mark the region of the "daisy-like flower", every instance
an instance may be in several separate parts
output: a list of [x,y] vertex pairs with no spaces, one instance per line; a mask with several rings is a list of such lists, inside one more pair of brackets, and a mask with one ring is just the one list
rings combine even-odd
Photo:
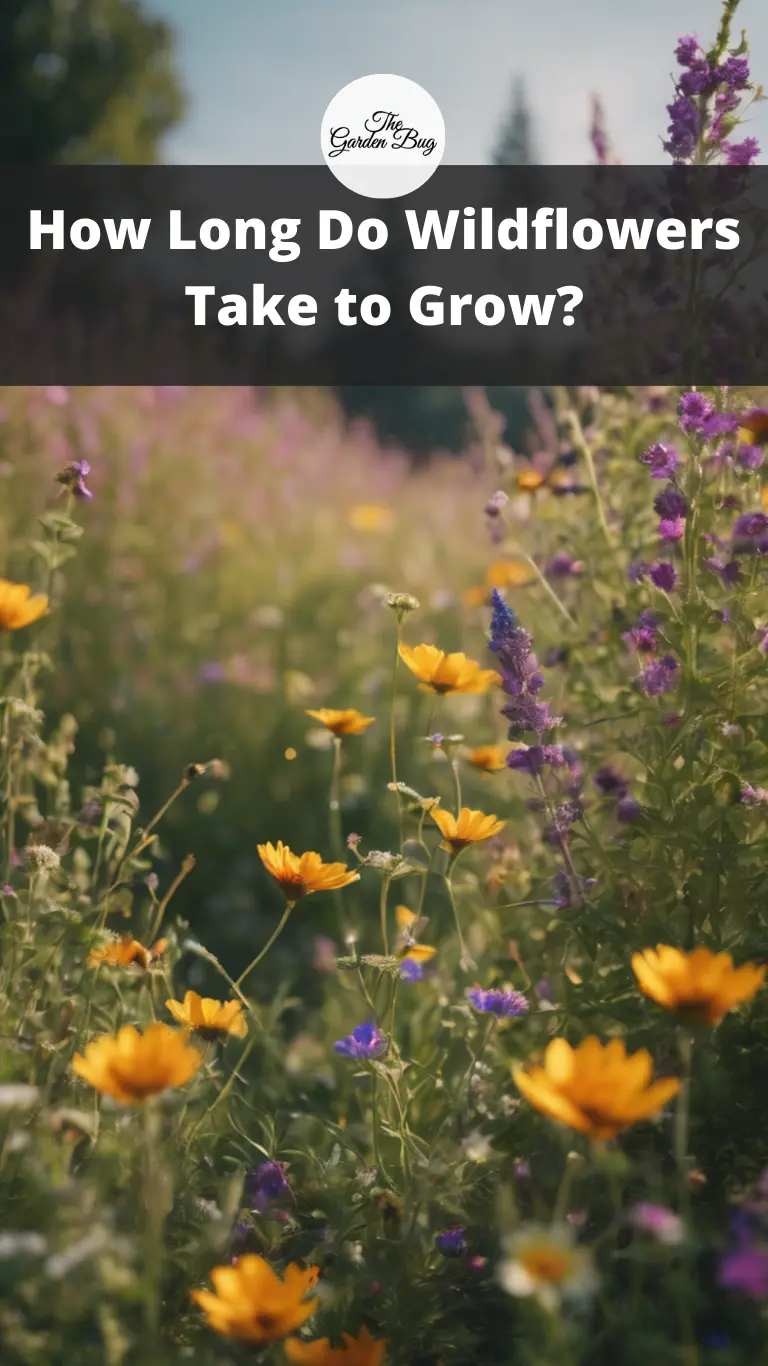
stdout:
[[209,998],[201,998],[195,991],[187,991],[182,1002],[172,999],[166,1001],[165,1005],[178,1024],[201,1035],[204,1039],[211,1040],[226,1035],[245,1037],[248,1027],[240,1001],[230,1001],[225,1003]]
[[502,830],[506,822],[498,820],[495,815],[487,815],[479,811],[462,808],[457,818],[449,812],[436,807],[430,814],[443,835],[443,847],[455,853],[472,844],[490,839]]
[[356,1060],[378,1060],[385,1056],[389,1048],[389,1038],[373,1024],[366,1023],[356,1027],[351,1034],[342,1039],[335,1042],[334,1047],[335,1052],[341,1056]]
[[116,1036],[103,1035],[87,1045],[82,1055],[76,1053],[72,1066],[74,1072],[93,1088],[125,1105],[135,1105],[170,1088],[178,1087],[188,1082],[204,1061],[203,1053],[188,1045],[186,1035],[162,1023],[153,1023],[142,1033],[132,1026],[121,1027]]
[[491,773],[502,770],[506,767],[506,762],[508,747],[501,744],[471,747],[464,751],[464,756],[469,763],[476,768],[486,773]]
[[408,668],[421,682],[422,690],[439,695],[458,694],[482,694],[501,683],[500,675],[494,670],[482,670],[478,663],[461,652],[446,653],[431,645],[422,644],[412,648],[401,642],[399,649],[400,656]]
[[506,1246],[507,1256],[499,1268],[499,1279],[502,1286],[508,1293],[517,1297],[534,1297],[546,1310],[553,1312],[557,1310],[562,1299],[586,1299],[595,1290],[597,1283],[596,1273],[588,1250],[576,1247],[573,1231],[567,1226],[546,1227],[530,1223],[511,1237]]
[[355,530],[372,533],[383,532],[390,530],[394,522],[394,516],[391,508],[382,504],[358,504],[351,508],[348,517],[349,525]]
[[308,1293],[316,1284],[319,1272],[317,1267],[303,1269],[294,1263],[288,1264],[282,1280],[274,1271],[267,1261],[257,1255],[247,1255],[240,1258],[236,1266],[216,1266],[210,1274],[216,1293],[205,1290],[192,1291],[192,1298],[205,1314],[210,1328],[221,1335],[243,1342],[256,1345],[281,1340],[297,1329],[315,1312],[317,1297],[308,1297]]
[[344,709],[340,710],[323,708],[315,710],[306,710],[306,714],[316,720],[335,736],[339,737],[362,734],[376,719],[365,716],[355,709]]
[[355,871],[349,871],[343,863],[324,863],[320,855],[313,851],[298,856],[279,840],[276,846],[271,843],[258,846],[259,855],[266,869],[279,884],[287,900],[292,903],[309,894],[320,891],[340,889],[358,880],[360,875]]
[[8,632],[22,629],[40,619],[47,610],[49,600],[46,594],[33,595],[29,586],[16,583],[0,578],[0,632]]
[[562,1038],[553,1039],[545,1049],[543,1066],[513,1067],[513,1078],[518,1088],[530,1103],[543,1114],[559,1123],[598,1140],[611,1140],[621,1131],[656,1114],[678,1093],[681,1084],[678,1078],[670,1077],[651,1082],[653,1064],[650,1054],[642,1049],[628,1056],[623,1041],[616,1039],[604,1046],[596,1036],[588,1036],[575,1050]]
[[516,1018],[529,1012],[529,1003],[523,994],[511,988],[499,988],[484,990],[479,987],[466,990],[465,995],[472,1005],[478,1012],[491,1014],[500,1019]]
[[342,1334],[342,1346],[332,1347],[328,1338],[307,1342],[293,1337],[285,1343],[285,1352],[288,1360],[301,1366],[381,1366],[386,1352],[386,1342],[372,1337],[367,1327],[363,1327],[356,1338],[346,1333]]
[[731,1010],[752,999],[765,981],[767,967],[748,962],[737,969],[729,953],[714,953],[703,945],[688,953],[668,945],[657,945],[656,950],[648,949],[632,956],[632,968],[643,993],[668,1010],[677,1013],[689,1022],[715,1025]]
[[128,934],[118,939],[108,940],[90,951],[87,962],[89,967],[105,966],[112,967],[125,967],[137,965],[147,970],[153,961],[161,956],[167,949],[168,939],[160,939],[149,949]]

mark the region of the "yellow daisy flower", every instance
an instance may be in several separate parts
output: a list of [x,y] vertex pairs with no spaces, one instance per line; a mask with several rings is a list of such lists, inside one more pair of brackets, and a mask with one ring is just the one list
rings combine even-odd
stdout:
[[137,1105],[169,1088],[178,1087],[188,1082],[204,1061],[203,1053],[188,1045],[186,1036],[162,1023],[153,1023],[142,1033],[130,1025],[121,1028],[116,1036],[103,1035],[87,1045],[82,1055],[75,1055],[72,1066],[74,1072],[95,1089],[125,1105]]
[[287,900],[293,902],[314,892],[339,889],[359,880],[359,872],[348,870],[345,864],[339,862],[325,864],[318,853],[311,851],[298,856],[279,840],[276,846],[271,843],[258,845],[258,852],[265,867],[280,885]]
[[285,1344],[285,1352],[289,1361],[299,1366],[380,1366],[384,1359],[386,1348],[386,1341],[374,1339],[365,1326],[356,1338],[346,1333],[342,1334],[343,1346],[332,1347],[328,1338],[308,1342],[295,1338],[289,1338]]
[[208,1039],[230,1034],[236,1037],[244,1037],[247,1033],[247,1020],[243,1014],[241,1002],[236,1000],[224,1003],[211,998],[202,998],[193,991],[187,991],[182,1002],[170,998],[164,1003],[178,1024],[196,1032]]
[[612,1139],[622,1130],[654,1115],[679,1091],[681,1082],[672,1076],[651,1083],[653,1064],[649,1053],[642,1049],[628,1056],[623,1041],[614,1039],[604,1046],[596,1036],[589,1036],[575,1050],[561,1037],[551,1041],[545,1050],[543,1066],[514,1067],[513,1078],[520,1091],[535,1108],[553,1120],[599,1140]]
[[561,1300],[585,1298],[596,1288],[598,1279],[588,1250],[576,1247],[573,1231],[566,1226],[547,1227],[531,1224],[525,1226],[508,1240],[507,1247],[508,1256],[499,1266],[499,1279],[502,1286],[510,1294],[519,1297],[533,1297],[547,1310],[556,1311]]
[[508,751],[508,746],[501,744],[480,746],[464,749],[464,758],[473,766],[486,773],[491,773],[503,770],[506,766],[506,758]]
[[303,1269],[294,1263],[288,1264],[282,1280],[274,1271],[267,1261],[257,1255],[246,1255],[239,1259],[237,1265],[215,1267],[210,1274],[216,1293],[205,1290],[192,1291],[192,1298],[205,1314],[210,1328],[221,1335],[246,1343],[258,1345],[283,1339],[298,1328],[314,1313],[317,1303],[316,1297],[307,1298],[309,1292],[316,1284],[319,1272],[317,1267]]
[[38,620],[47,611],[49,600],[46,594],[33,595],[29,586],[15,583],[0,578],[0,632],[4,631],[8,632],[22,629]]
[[484,693],[501,683],[500,675],[495,670],[483,670],[476,661],[470,659],[461,652],[447,654],[434,646],[422,644],[412,648],[401,642],[399,653],[407,667],[421,682],[423,690],[442,695],[455,693],[464,694],[475,694]]
[[657,945],[656,950],[648,949],[632,956],[632,967],[641,990],[665,1009],[677,1013],[690,1022],[717,1025],[724,1015],[737,1006],[752,999],[763,984],[766,976],[766,967],[749,962],[736,969],[729,953],[712,953],[707,947],[699,947],[688,953],[667,945]]
[[316,720],[337,737],[362,734],[377,718],[366,717],[354,708],[339,710],[322,708],[315,710],[306,710],[306,714]]
[[457,818],[451,813],[436,807],[430,814],[442,833],[444,842],[442,846],[454,852],[458,852],[471,844],[484,841],[496,835],[505,825],[506,821],[499,821],[495,815],[487,815],[479,811],[462,808]]
[[119,939],[109,940],[91,950],[87,960],[89,968],[102,965],[110,967],[126,967],[136,964],[147,970],[153,961],[164,953],[168,945],[168,939],[159,939],[150,949],[144,946],[127,933]]

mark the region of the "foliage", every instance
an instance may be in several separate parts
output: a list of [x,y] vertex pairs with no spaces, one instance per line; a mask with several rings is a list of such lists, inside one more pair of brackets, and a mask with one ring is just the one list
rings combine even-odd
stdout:
[[[376,462],[331,416],[241,393],[6,392],[3,519],[8,576],[51,594],[51,615],[2,636],[2,851],[0,1110],[0,1330],[8,1366],[185,1361],[211,1366],[284,1359],[281,1344],[248,1345],[212,1331],[190,1294],[209,1285],[210,1269],[258,1253],[282,1276],[288,1261],[320,1269],[317,1306],[298,1339],[370,1330],[392,1365],[606,1366],[610,1362],[737,1366],[757,1358],[764,1335],[766,1099],[755,1080],[768,1063],[768,994],[719,996],[708,1025],[692,995],[641,992],[631,958],[658,943],[730,953],[737,963],[765,961],[767,788],[764,414],[745,393],[556,391],[554,450],[546,472],[513,462],[489,410],[474,407],[484,469],[444,464],[413,476],[395,454]],[[153,1082],[132,1055],[138,1105],[121,1105],[87,1083],[112,1063],[72,1064],[96,1039],[171,1018],[208,1021],[192,1040],[200,1066],[163,1041]],[[645,1068],[624,1072],[626,1051],[648,1050],[655,1077],[680,1079],[678,1098],[631,1112]],[[545,1049],[612,1040],[610,1086],[600,1089],[596,1044],[579,1051],[580,1105],[562,1110],[572,1054]],[[345,863],[360,876],[348,885],[310,861],[299,899],[290,862],[266,840]],[[328,704],[377,718],[338,735],[301,717]],[[502,692],[488,676],[413,648],[430,640],[499,672]],[[166,794],[151,807],[137,773],[118,756],[136,750]],[[188,911],[200,876],[220,895],[191,931]],[[190,987],[242,1006],[222,1013],[181,1002]],[[290,1323],[265,1280],[265,1321]],[[76,717],[85,721],[86,769],[75,757]],[[506,823],[454,819],[463,806]],[[480,747],[494,744],[510,756],[500,769]],[[65,465],[62,500],[48,499]]]
[[0,86],[0,158],[4,163],[34,165],[64,162],[109,162],[151,164],[157,160],[160,140],[183,114],[183,97],[171,62],[171,29],[163,22],[147,16],[139,0],[78,0],[64,5],[51,0],[8,0],[0,12],[0,47],[3,53]]

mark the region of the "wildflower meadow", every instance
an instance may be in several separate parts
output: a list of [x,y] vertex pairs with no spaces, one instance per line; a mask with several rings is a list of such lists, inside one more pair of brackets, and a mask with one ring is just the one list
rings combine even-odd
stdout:
[[[513,451],[489,391],[468,389],[465,454],[413,465],[317,391],[138,388],[0,389],[0,1360],[4,1366],[480,1366],[747,1366],[765,1359],[768,1294],[768,649],[768,409],[763,391],[723,388],[580,388],[529,395],[530,437]],[[733,140],[744,104],[759,93],[731,30],[732,0],[713,48],[681,38],[667,149],[675,162],[755,159],[754,139]]]

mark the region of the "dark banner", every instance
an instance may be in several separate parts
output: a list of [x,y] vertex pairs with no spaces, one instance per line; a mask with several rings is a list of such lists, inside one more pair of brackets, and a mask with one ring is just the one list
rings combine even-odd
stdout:
[[0,172],[0,382],[83,384],[517,384],[764,383],[768,374],[768,189],[760,168],[440,168],[421,190],[399,199],[369,200],[345,190],[324,167],[156,168],[93,167]]

